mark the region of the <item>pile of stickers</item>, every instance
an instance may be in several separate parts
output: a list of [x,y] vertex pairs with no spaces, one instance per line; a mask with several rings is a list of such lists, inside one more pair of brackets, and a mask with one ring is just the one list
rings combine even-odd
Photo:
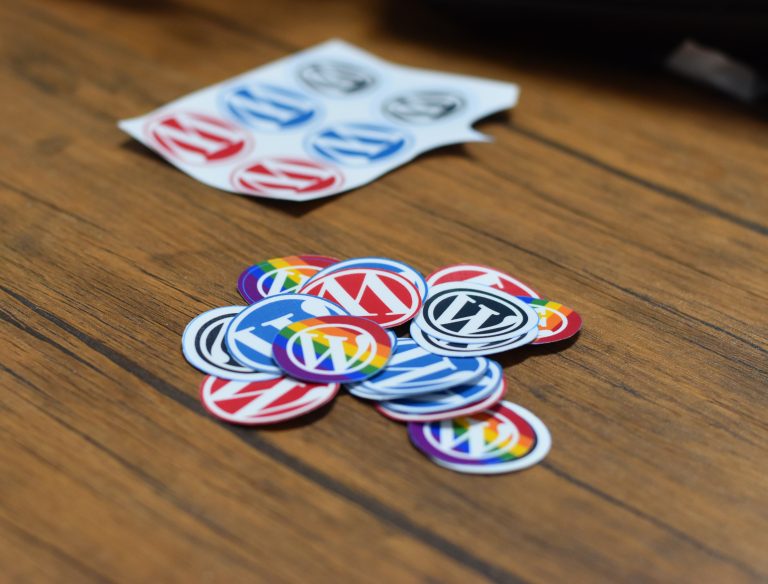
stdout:
[[406,67],[389,63],[343,41],[330,41],[180,98],[146,115],[119,122],[119,127],[193,178],[215,188],[246,195],[294,201],[305,201],[333,195],[364,185],[431,149],[455,143],[490,140],[472,128],[474,121],[515,105],[519,91],[515,84]]
[[558,303],[542,299],[528,286],[499,270],[477,265],[456,265],[437,270],[426,279],[408,264],[386,258],[370,257],[339,261],[330,257],[305,255],[272,259],[247,268],[240,276],[237,287],[248,306],[228,306],[207,311],[191,321],[183,333],[182,350],[191,364],[208,374],[201,386],[201,402],[213,416],[231,423],[256,426],[286,421],[316,410],[334,399],[343,384],[351,395],[376,404],[376,410],[388,418],[407,423],[412,443],[437,464],[460,472],[490,474],[523,469],[541,460],[550,448],[550,435],[543,423],[525,408],[503,400],[506,389],[502,366],[486,356],[533,344],[551,343],[574,336],[582,325],[577,313]]

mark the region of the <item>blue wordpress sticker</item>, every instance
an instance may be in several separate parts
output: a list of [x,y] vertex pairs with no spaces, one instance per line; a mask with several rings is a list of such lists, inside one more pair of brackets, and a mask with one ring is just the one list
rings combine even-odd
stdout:
[[259,83],[252,83],[231,87],[224,93],[221,99],[222,106],[227,114],[242,124],[254,130],[277,132],[302,127],[319,117],[321,106],[313,99],[297,91],[269,84]]
[[340,123],[323,129],[309,137],[307,144],[308,151],[313,154],[341,165],[353,167],[363,167],[388,160],[407,151],[412,142],[410,134],[399,128],[387,125],[366,123]]
[[462,385],[453,388],[414,397],[383,401],[380,406],[390,412],[411,415],[428,415],[453,410],[458,410],[476,403],[481,402],[493,394],[502,382],[503,372],[501,366],[493,361],[489,361],[489,365],[483,376],[474,383]]
[[400,339],[386,368],[380,373],[357,385],[352,389],[359,389],[369,398],[375,396],[381,399],[394,399],[438,391],[475,382],[483,376],[489,365],[489,360],[481,357],[458,358],[436,355],[420,347],[411,339]]
[[322,316],[347,315],[345,310],[333,302],[313,296],[289,293],[265,298],[249,306],[232,319],[226,332],[225,341],[227,349],[232,357],[240,364],[261,372],[278,373],[280,370],[272,359],[273,343],[279,332],[287,326],[299,321]]

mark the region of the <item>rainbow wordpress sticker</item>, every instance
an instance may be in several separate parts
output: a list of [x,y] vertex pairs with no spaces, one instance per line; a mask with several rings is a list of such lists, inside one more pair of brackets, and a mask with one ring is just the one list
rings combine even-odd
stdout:
[[347,316],[326,316],[297,321],[285,327],[278,333],[273,345],[273,359],[286,374],[298,379],[316,382],[356,382],[369,378],[383,369],[389,360],[392,350],[392,342],[385,329],[370,320]]
[[269,296],[297,291],[313,276],[321,270],[338,262],[336,259],[324,256],[307,255],[289,256],[270,259],[251,266],[242,272],[238,280],[238,290],[243,298],[250,304]]
[[551,437],[546,427],[535,415],[518,405],[507,401],[501,401],[495,406],[479,413],[437,422],[421,423],[409,423],[408,430],[412,443],[436,464],[460,472],[476,474],[495,474],[520,470],[536,464],[546,456],[551,446]]
[[575,335],[581,329],[582,320],[579,314],[574,310],[556,302],[544,299],[529,297],[518,297],[527,303],[536,311],[539,316],[538,336],[531,344],[537,345],[550,343],[567,339]]

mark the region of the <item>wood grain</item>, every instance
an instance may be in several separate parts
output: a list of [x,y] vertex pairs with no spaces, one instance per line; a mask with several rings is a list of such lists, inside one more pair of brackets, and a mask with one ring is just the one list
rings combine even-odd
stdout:
[[[4,581],[521,582],[667,581],[756,582],[768,580],[768,478],[766,474],[766,269],[768,145],[765,123],[744,108],[660,75],[561,62],[476,40],[453,24],[403,4],[287,0],[273,4],[235,0],[144,3],[36,0],[0,4],[0,90],[5,116],[0,131],[0,225],[3,241],[1,384],[0,572]],[[554,448],[544,463],[524,473],[487,478],[456,475],[428,463],[408,443],[404,429],[347,395],[298,425],[255,431],[224,426],[207,416],[195,397],[201,376],[184,362],[179,350],[180,333],[191,317],[208,308],[239,302],[234,283],[241,269],[255,260],[298,252],[350,257],[373,254],[400,258],[425,271],[458,261],[493,263],[579,311],[586,322],[578,341],[564,348],[523,350],[503,357],[511,399],[539,414],[553,433]],[[143,113],[175,97],[333,36],[343,37],[393,61],[520,82],[523,92],[518,110],[480,124],[496,141],[438,150],[356,192],[301,207],[228,196],[196,183],[129,140],[114,126],[117,119]]]

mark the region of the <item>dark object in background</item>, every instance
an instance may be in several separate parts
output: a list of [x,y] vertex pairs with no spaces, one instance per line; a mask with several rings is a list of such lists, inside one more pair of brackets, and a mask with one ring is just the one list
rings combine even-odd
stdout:
[[503,35],[527,46],[548,52],[566,51],[570,54],[597,55],[606,60],[658,65],[665,63],[676,72],[708,84],[744,101],[764,99],[768,90],[768,3],[754,0],[713,1],[671,0],[591,0],[587,2],[560,0],[425,0],[434,9],[480,29],[484,35]]

